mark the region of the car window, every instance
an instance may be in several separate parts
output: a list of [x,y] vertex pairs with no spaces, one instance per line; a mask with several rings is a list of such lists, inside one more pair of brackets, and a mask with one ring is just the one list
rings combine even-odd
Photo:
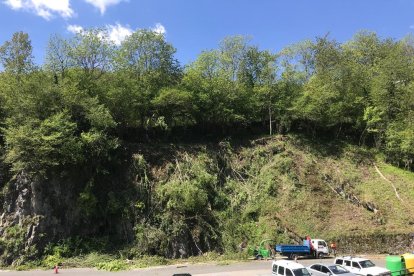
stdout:
[[326,246],[326,243],[323,241],[318,241],[318,246]]
[[332,273],[336,275],[339,274],[343,274],[348,273],[350,272],[343,267],[339,265],[333,265],[328,267]]
[[310,276],[310,275],[307,269],[306,268],[303,268],[299,269],[294,269],[293,272],[295,276]]
[[375,265],[372,261],[368,260],[366,260],[364,261],[359,262],[359,263],[363,269],[364,268],[374,267]]
[[335,263],[336,264],[342,265],[343,261],[342,259],[337,259]]
[[351,261],[347,260],[343,261],[345,262],[345,266],[351,266]]
[[317,270],[315,271],[320,271],[321,270],[321,266],[317,264],[313,265],[312,264],[311,269]]
[[283,266],[279,266],[278,269],[278,274],[280,275],[284,275],[284,267]]
[[327,273],[325,274],[330,273],[329,269],[325,266],[321,266],[321,272],[323,273]]
[[277,268],[278,266],[277,265],[273,265],[273,272],[277,272]]
[[352,267],[360,269],[361,268],[357,262],[352,262]]
[[291,270],[286,268],[285,274],[287,275],[285,276],[293,276],[293,274]]

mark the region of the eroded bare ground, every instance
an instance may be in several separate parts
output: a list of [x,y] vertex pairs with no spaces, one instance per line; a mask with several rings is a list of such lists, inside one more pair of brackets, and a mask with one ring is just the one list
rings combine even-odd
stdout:
[[[62,269],[58,271],[60,275],[99,276],[107,275],[122,276],[132,275],[147,276],[172,276],[173,274],[184,273],[189,273],[194,276],[237,276],[259,276],[271,275],[271,266],[272,260],[264,260],[260,261],[250,261],[241,263],[227,264],[204,264],[172,266],[167,266],[134,270],[117,272],[112,272],[100,271],[93,269]],[[23,276],[28,275],[39,276],[54,275],[54,270],[37,271],[1,271],[0,275],[9,276]],[[308,259],[299,259],[298,262],[306,266],[315,263],[333,263],[334,258],[327,258],[322,260]],[[379,266],[385,267],[385,256],[381,255],[374,256],[366,256]]]

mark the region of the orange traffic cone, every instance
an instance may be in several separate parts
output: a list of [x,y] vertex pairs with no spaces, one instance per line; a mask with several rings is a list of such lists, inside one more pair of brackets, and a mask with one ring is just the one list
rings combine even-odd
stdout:
[[60,273],[58,271],[58,265],[55,265],[54,269],[54,273],[56,274]]

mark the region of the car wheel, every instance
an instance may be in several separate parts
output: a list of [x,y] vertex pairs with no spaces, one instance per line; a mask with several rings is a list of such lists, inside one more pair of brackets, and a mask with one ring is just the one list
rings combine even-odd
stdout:
[[317,257],[319,258],[317,259],[322,259],[324,255],[322,254],[324,253],[318,253]]

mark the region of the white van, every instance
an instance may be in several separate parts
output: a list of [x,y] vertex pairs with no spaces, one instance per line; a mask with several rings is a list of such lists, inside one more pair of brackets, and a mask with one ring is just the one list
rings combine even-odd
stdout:
[[363,258],[347,256],[344,257],[337,257],[335,260],[335,264],[340,265],[341,265],[347,269],[351,272],[358,275],[371,276],[391,276],[391,271],[385,268],[376,266],[371,260]]
[[272,261],[272,275],[283,276],[310,276],[310,274],[306,268],[302,265],[298,263],[293,261],[283,260]]

